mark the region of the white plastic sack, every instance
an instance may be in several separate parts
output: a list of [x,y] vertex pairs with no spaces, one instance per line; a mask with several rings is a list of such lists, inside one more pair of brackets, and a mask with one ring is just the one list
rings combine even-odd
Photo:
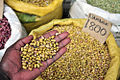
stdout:
[[17,41],[22,38],[26,36],[27,36],[26,30],[24,28],[21,24],[19,20],[14,12],[11,8],[6,5],[5,4],[4,12],[4,16],[7,18],[10,25],[11,31],[11,35],[7,42],[6,43],[4,49],[0,50],[0,62],[7,48],[9,47]]
[[72,6],[69,12],[71,18],[87,18],[88,14],[91,13],[95,14],[104,18],[109,21],[113,23],[113,25],[111,29],[112,32],[120,32],[120,27],[117,25],[120,25],[120,14],[116,14],[110,13],[109,12],[104,10],[97,7],[95,7],[89,4],[88,5],[86,0],[76,0]]

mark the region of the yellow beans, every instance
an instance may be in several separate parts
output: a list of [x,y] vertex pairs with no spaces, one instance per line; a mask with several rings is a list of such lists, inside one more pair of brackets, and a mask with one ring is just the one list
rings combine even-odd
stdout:
[[18,1],[22,1],[28,3],[29,3],[42,7],[48,6],[49,4],[53,2],[53,0],[20,0]]
[[47,39],[43,37],[37,41],[38,40],[32,40],[31,43],[27,44],[23,47],[21,47],[21,53],[22,51],[21,55],[22,63],[22,67],[23,69],[27,69],[32,70],[34,68],[39,68],[43,65],[42,64],[41,62],[46,61],[46,60],[52,58],[52,57],[57,54],[55,53],[59,50],[58,43],[54,40],[55,36],[52,36],[48,38]]
[[67,45],[67,51],[63,56],[50,66],[41,74],[41,76],[43,79],[44,80],[103,80],[104,77],[109,67],[111,59],[109,53],[108,49],[106,44],[102,45],[96,40],[89,35],[89,34],[82,32],[81,33],[81,28],[77,26],[73,26],[72,24],[70,25],[62,25],[55,27],[54,26],[54,30],[58,30],[61,33],[66,31],[70,33],[69,37],[71,38],[71,42]]

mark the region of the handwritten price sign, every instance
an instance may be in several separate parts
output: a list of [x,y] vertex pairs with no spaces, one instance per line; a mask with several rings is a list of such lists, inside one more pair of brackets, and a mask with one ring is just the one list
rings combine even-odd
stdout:
[[103,44],[106,40],[109,35],[111,29],[112,23],[99,16],[93,14],[89,14],[88,20],[87,21],[83,29],[82,30],[83,32],[87,32],[88,33],[93,37],[99,41]]

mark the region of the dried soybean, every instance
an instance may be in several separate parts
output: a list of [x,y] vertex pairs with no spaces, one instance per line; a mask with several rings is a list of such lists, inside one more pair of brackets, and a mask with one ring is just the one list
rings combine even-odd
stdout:
[[54,27],[54,30],[57,30],[61,33],[65,31],[69,32],[70,33],[69,37],[71,38],[71,43],[67,45],[67,49],[68,49],[66,53],[59,59],[54,63],[46,69],[46,71],[41,74],[42,79],[45,80],[103,80],[108,69],[110,64],[111,59],[109,53],[108,48],[106,44],[103,45],[98,41],[92,37],[88,34],[83,32],[81,32],[81,28],[78,26],[73,26],[73,24],[69,25],[59,25]]
[[59,49],[58,44],[54,38],[56,36],[51,36],[53,37],[46,38],[42,37],[38,40],[33,40],[28,44],[27,44],[23,47],[21,47],[21,50],[22,54],[21,52],[22,64],[22,68],[25,69],[29,69],[30,71],[34,69],[35,68],[39,68],[43,65],[42,62],[47,60],[51,58],[56,55],[56,53]]
[[42,7],[48,6],[49,4],[53,2],[53,0],[20,0],[18,1],[22,1],[28,3],[29,3]]

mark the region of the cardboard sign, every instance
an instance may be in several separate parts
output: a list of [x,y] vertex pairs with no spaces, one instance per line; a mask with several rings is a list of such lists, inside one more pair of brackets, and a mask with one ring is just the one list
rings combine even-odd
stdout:
[[99,16],[93,14],[89,14],[88,20],[87,21],[83,29],[82,30],[83,32],[87,32],[88,33],[93,37],[99,41],[103,44],[106,40],[109,35],[112,25],[112,23]]
[[3,17],[3,12],[4,4],[4,0],[0,0],[0,19],[4,18]]

